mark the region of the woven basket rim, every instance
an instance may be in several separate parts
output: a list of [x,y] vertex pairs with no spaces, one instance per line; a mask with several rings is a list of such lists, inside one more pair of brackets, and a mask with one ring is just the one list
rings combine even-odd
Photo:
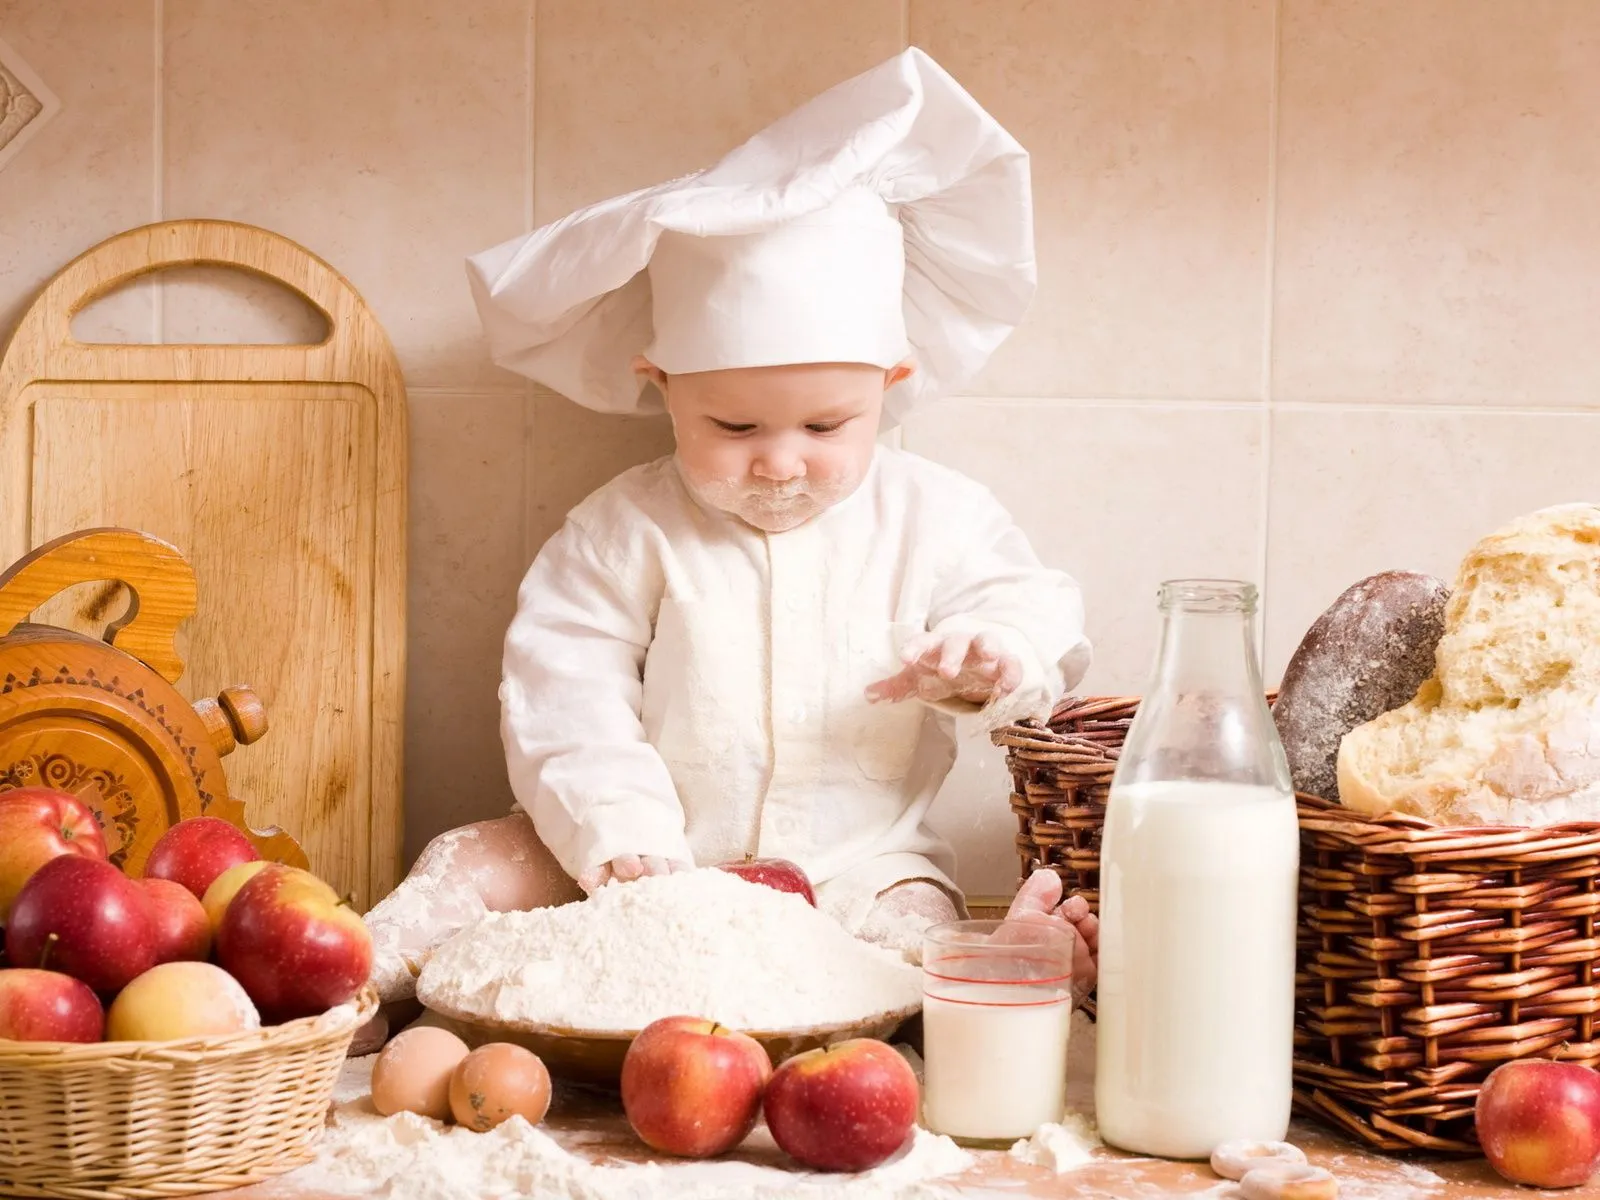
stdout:
[[[162,1041],[106,1041],[91,1043],[55,1042],[19,1042],[0,1039],[0,1066],[77,1067],[96,1065],[118,1068],[212,1062],[269,1051],[287,1051],[339,1037],[358,1029],[375,1014],[380,1004],[376,990],[369,983],[353,998],[324,1012],[247,1032]],[[348,1005],[353,1009],[349,1020],[329,1021],[331,1014]]]
[[1409,841],[1450,838],[1459,838],[1511,845],[1568,838],[1595,838],[1600,849],[1600,821],[1554,823],[1547,825],[1441,825],[1413,815],[1390,811],[1380,815],[1370,815],[1346,808],[1334,801],[1305,793],[1298,793],[1297,798],[1303,806],[1318,813],[1315,827],[1325,824],[1330,826],[1381,827]]
[[[1394,811],[1373,815],[1345,808],[1337,802],[1306,793],[1295,794],[1301,808],[1316,813],[1312,827],[1347,834],[1353,830],[1380,830],[1391,834],[1409,853],[1421,848],[1421,844],[1439,842],[1438,851],[1450,850],[1448,843],[1475,842],[1470,851],[1475,855],[1488,856],[1493,849],[1532,849],[1565,839],[1575,839],[1573,857],[1582,856],[1577,843],[1593,839],[1592,852],[1600,852],[1600,821],[1563,822],[1546,825],[1442,825],[1414,815]],[[1100,743],[1076,733],[1062,733],[1050,728],[1047,722],[1034,718],[997,727],[990,735],[996,746],[1008,745],[1010,739],[1053,742],[1078,752],[1095,753],[1109,760],[1118,756]],[[1142,701],[1138,695],[1119,696],[1066,696],[1051,710],[1050,721],[1066,713],[1110,711]]]

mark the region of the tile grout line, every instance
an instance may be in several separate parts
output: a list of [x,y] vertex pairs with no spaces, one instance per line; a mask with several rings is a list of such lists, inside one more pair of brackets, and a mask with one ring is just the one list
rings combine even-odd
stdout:
[[1271,12],[1271,62],[1268,107],[1265,246],[1264,251],[1264,300],[1261,389],[1262,443],[1257,566],[1260,594],[1260,615],[1258,625],[1258,652],[1262,668],[1266,669],[1267,625],[1271,600],[1268,583],[1274,428],[1273,363],[1278,195],[1279,113],[1280,107],[1282,0],[1275,0]]
[[[165,89],[164,28],[164,0],[153,0],[153,86],[154,90],[152,110],[152,222],[161,222],[164,218],[165,204],[164,183],[164,93]],[[165,343],[164,283],[158,271],[152,279],[152,341],[157,344]]]
[[[538,0],[528,0],[525,34],[525,95],[523,152],[525,157],[523,222],[525,232],[533,229],[536,179],[535,70]],[[533,558],[531,507],[535,492],[533,475],[536,399],[532,382],[525,382],[522,387],[521,490],[520,510],[522,559],[525,567]]]

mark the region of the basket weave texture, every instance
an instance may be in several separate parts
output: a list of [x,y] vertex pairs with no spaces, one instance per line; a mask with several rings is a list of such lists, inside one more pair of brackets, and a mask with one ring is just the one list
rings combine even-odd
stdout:
[[306,1018],[248,1033],[174,1042],[73,1044],[0,1042],[0,1195],[81,1200],[126,1200],[187,1195],[245,1186],[287,1172],[310,1160],[324,1125],[333,1091],[354,1033],[377,1009],[377,995],[369,987],[356,999],[353,1019]]
[[[1484,1077],[1501,1062],[1538,1057],[1600,1065],[1597,914],[1600,910],[1600,823],[1538,827],[1446,827],[1399,815],[1370,819],[1313,796],[1298,797],[1301,856],[1294,1075],[1296,1106],[1378,1149],[1476,1153],[1473,1105]],[[1138,699],[1064,699],[1046,723],[1028,721],[996,731],[993,741],[1007,749],[1022,875],[1048,865],[1098,910],[1100,836],[1112,775]]]

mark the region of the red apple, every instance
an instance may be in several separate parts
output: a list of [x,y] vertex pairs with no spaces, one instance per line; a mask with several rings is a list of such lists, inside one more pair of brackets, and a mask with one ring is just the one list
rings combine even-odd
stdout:
[[800,895],[815,908],[816,900],[812,885],[802,868],[790,860],[774,857],[758,858],[748,855],[745,859],[719,864],[718,869],[736,875],[749,881],[767,886],[776,890]]
[[916,1076],[904,1058],[883,1041],[861,1038],[802,1053],[780,1065],[767,1088],[764,1105],[767,1124],[778,1146],[798,1161],[817,1170],[856,1172],[876,1167],[904,1147],[919,1113],[919,1090]]
[[763,1090],[772,1073],[771,1060],[759,1041],[707,1019],[678,1016],[659,1019],[647,1026],[632,1041],[625,1055],[620,1082],[622,1103],[629,1123],[642,1141],[655,1150],[684,1157],[705,1158],[723,1153],[745,1140],[759,1117]]
[[0,970],[0,1038],[23,1041],[97,1042],[101,1040],[105,1022],[105,1014],[99,999],[85,983],[55,971],[16,968]]
[[53,857],[69,854],[104,861],[109,857],[102,830],[92,809],[70,793],[42,787],[27,787],[0,792],[0,925],[6,921],[14,899],[34,872]]
[[216,936],[217,961],[239,980],[267,1020],[275,1022],[320,1013],[351,999],[368,979],[372,962],[372,941],[364,921],[324,882],[306,870],[270,863],[246,881],[225,909]]
[[8,959],[14,967],[48,967],[78,978],[98,992],[112,994],[156,963],[156,925],[147,893],[108,862],[66,854],[43,864],[22,889],[13,905],[5,935]]
[[1591,1068],[1574,1063],[1530,1059],[1505,1063],[1491,1071],[1480,1090],[1475,1106],[1475,1121],[1481,1147],[1495,1171],[1511,1182],[1545,1188],[1571,1187],[1586,1183],[1600,1166],[1600,1076]]
[[134,881],[149,898],[155,925],[156,958],[158,963],[177,961],[205,961],[209,956],[212,934],[209,918],[201,902],[186,886],[169,879],[148,877]]
[[167,829],[151,850],[144,869],[144,877],[170,880],[181,884],[198,899],[203,898],[211,883],[228,868],[241,863],[259,860],[260,854],[243,833],[228,822],[215,817],[201,816],[183,820]]

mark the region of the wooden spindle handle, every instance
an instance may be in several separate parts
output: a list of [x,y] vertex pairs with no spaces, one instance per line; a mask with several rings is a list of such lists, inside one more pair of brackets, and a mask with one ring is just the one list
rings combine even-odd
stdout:
[[220,756],[227,756],[239,745],[250,745],[267,733],[268,723],[265,707],[250,687],[239,685],[223,689],[216,699],[200,699],[192,705],[205,725],[210,739]]
[[175,547],[148,534],[132,529],[110,527],[84,530],[59,537],[35,549],[0,574],[0,636],[6,635],[46,602],[71,586],[92,582],[123,583],[130,591],[128,610],[106,626],[102,640],[144,662],[171,683],[183,675],[184,664],[176,649],[176,630],[196,611],[197,589],[193,568]]

